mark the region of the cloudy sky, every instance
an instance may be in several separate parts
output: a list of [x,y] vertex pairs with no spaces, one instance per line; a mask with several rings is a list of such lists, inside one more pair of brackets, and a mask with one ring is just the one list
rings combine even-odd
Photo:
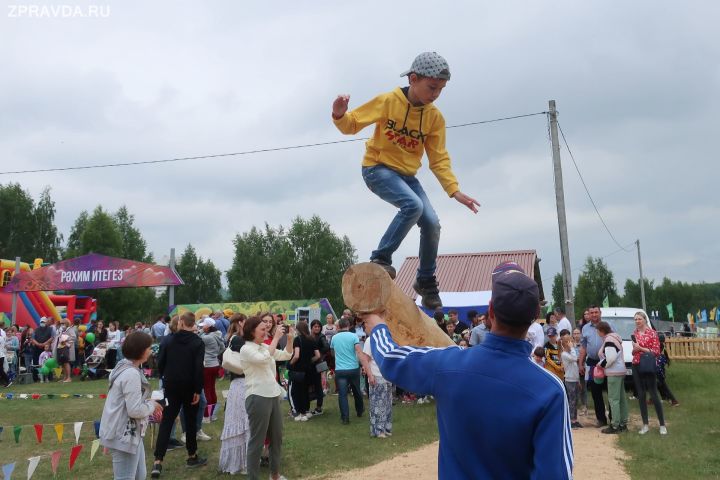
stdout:
[[[669,1],[414,2],[398,5],[385,2],[121,1],[5,2],[0,17],[0,172],[148,160],[243,151],[345,139],[330,122],[331,103],[338,93],[350,93],[352,108],[405,82],[399,76],[421,50],[441,52],[451,66],[453,77],[437,103],[449,125],[544,111],[555,98],[563,130],[600,212],[621,246],[640,239],[646,277],[697,282],[720,280],[720,221],[717,112],[720,107],[720,4],[712,1],[683,2]],[[0,176],[0,183],[19,182],[35,196],[48,184],[57,205],[57,224],[66,237],[77,215],[100,204],[110,211],[127,204],[156,258],[191,244],[225,271],[232,263],[234,235],[255,226],[289,224],[295,216],[319,215],[357,247],[359,259],[367,258],[395,212],[366,189],[360,174],[363,142],[306,149],[147,166]],[[483,206],[476,216],[446,196],[425,165],[419,175],[442,221],[441,253],[536,249],[547,288],[561,265],[547,120],[541,116],[448,130],[448,147],[462,190],[478,199]],[[596,216],[565,149],[562,153],[571,260],[575,278],[587,256],[604,256],[619,250]],[[620,287],[628,277],[638,278],[635,251],[606,257]],[[72,5],[73,15],[37,16],[19,7]],[[413,230],[395,256],[396,265],[417,252],[419,234]],[[94,5],[106,17],[82,19]]]

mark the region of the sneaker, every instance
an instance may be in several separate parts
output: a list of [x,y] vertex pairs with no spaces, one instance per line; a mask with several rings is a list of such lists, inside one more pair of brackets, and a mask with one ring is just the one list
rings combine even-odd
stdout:
[[643,425],[643,426],[639,431],[638,433],[641,435],[647,434],[649,430],[649,426],[647,425]]
[[306,415],[300,414],[294,418],[295,421],[300,422],[305,422],[309,419],[308,418]]
[[312,416],[318,416],[323,414],[324,413],[322,409],[318,409],[316,408],[311,412]]
[[207,424],[211,423],[210,417],[203,417],[202,422],[203,424]]
[[341,420],[343,425],[349,425],[350,423],[349,419],[348,418],[344,418]]
[[390,264],[382,260],[378,259],[374,259],[370,261],[380,266],[387,272],[390,277],[393,281],[396,277],[396,269]]
[[184,433],[181,434],[181,440],[180,440],[184,445],[186,442],[186,434]]
[[621,431],[619,429],[611,425],[609,425],[609,426],[601,430],[601,433],[606,434],[617,434]]
[[619,432],[629,431],[628,430],[627,424],[623,423],[621,423],[618,428]]
[[579,428],[583,428],[583,425],[579,423],[581,422],[576,421],[571,423],[571,428],[575,429]]
[[413,286],[416,293],[422,297],[422,305],[426,308],[432,310],[442,306],[442,302],[439,295],[439,288],[435,276],[425,278],[417,278]]
[[199,457],[196,453],[194,456],[190,457],[186,460],[186,468],[193,468],[203,466],[207,464],[207,458],[205,458]]
[[171,438],[168,443],[167,451],[171,451],[176,449],[179,448],[184,447],[184,444],[177,440],[178,439]]
[[385,434],[385,433],[382,432],[377,435],[376,434],[376,438],[387,438]]
[[260,461],[261,467],[267,467],[270,465],[269,458],[270,457],[265,456],[261,456],[261,463]]
[[385,435],[388,437],[391,437],[392,436],[392,432],[388,431],[385,431]]
[[162,464],[160,463],[154,463],[153,466],[151,473],[151,478],[159,478],[161,474],[162,470]]
[[363,417],[364,411],[359,411],[361,412],[357,412],[357,417],[359,418]]
[[676,400],[672,400],[671,402],[671,406],[676,407],[680,405],[678,401]]
[[667,435],[668,433],[666,426],[661,426],[660,425],[659,430],[660,435]]
[[201,430],[199,431],[198,431],[196,436],[197,440],[204,441],[210,441],[212,438]]

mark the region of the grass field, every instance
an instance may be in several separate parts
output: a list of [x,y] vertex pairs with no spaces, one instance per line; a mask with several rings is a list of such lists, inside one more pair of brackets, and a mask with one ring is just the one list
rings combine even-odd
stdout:
[[[720,363],[685,363],[675,362],[668,371],[668,382],[681,404],[675,409],[664,403],[669,434],[666,438],[659,436],[653,407],[649,407],[651,432],[643,437],[637,434],[640,421],[637,401],[629,401],[634,429],[618,437],[619,445],[627,454],[626,469],[634,480],[720,478],[720,458],[717,453],[720,435],[718,416],[720,393]],[[0,438],[0,465],[17,462],[13,478],[26,478],[28,457],[45,454],[33,478],[38,479],[52,478],[49,456],[55,450],[63,451],[56,479],[103,479],[112,477],[110,456],[104,456],[101,449],[91,463],[89,459],[91,442],[95,439],[92,421],[100,418],[104,401],[97,398],[43,399],[37,400],[0,400],[0,425],[5,428]],[[286,417],[283,462],[283,473],[289,478],[323,477],[335,471],[363,467],[417,448],[438,439],[434,405],[397,405],[394,409],[394,437],[383,440],[369,438],[367,418],[352,418],[349,426],[340,425],[336,396],[328,396],[325,403],[326,414],[299,424]],[[204,479],[216,478],[222,421],[203,426],[205,431],[214,438],[209,442],[200,442],[200,452],[209,458],[208,466],[198,470],[188,471],[184,468],[185,450],[170,451],[166,457],[163,478]],[[15,385],[8,390],[14,393],[76,393],[97,395],[106,391],[106,380],[66,384]],[[52,423],[85,421],[79,442],[85,446],[72,472],[68,470],[69,453],[74,441],[72,425],[66,425],[63,442],[58,444]],[[31,424],[44,423],[43,444],[38,444]],[[12,425],[25,425],[18,445],[13,439]],[[148,433],[146,444],[149,465],[152,450]],[[229,388],[227,381],[219,381],[218,391]]]
[[[619,436],[619,446],[631,457],[626,463],[627,470],[633,480],[678,479],[720,479],[720,418],[720,363],[688,363],[674,362],[668,370],[668,384],[680,403],[679,407],[671,407],[663,401],[665,416],[669,434],[665,437],[659,436],[657,419],[653,406],[648,406],[651,431],[643,436],[637,434],[637,428]],[[631,418],[636,421],[636,428],[641,423],[637,399],[629,401]]]
[[[90,463],[90,446],[95,437],[92,421],[100,419],[104,402],[96,396],[107,391],[106,380],[66,383],[15,385],[3,392],[23,393],[94,394],[96,398],[15,399],[0,399],[0,424],[5,430],[0,436],[0,466],[16,461],[13,478],[26,478],[29,457],[44,455],[32,479],[52,478],[50,454],[59,449],[62,453],[56,479],[99,479],[112,478],[111,456],[102,454],[102,447]],[[367,415],[360,419],[352,417],[350,426],[341,426],[336,395],[325,398],[325,414],[302,423],[286,417],[285,426],[282,473],[289,478],[323,477],[334,471],[351,469],[370,465],[437,440],[437,431],[434,405],[397,405],[394,410],[394,436],[387,439],[370,439]],[[209,458],[207,467],[189,471],[183,467],[187,452],[179,449],[168,453],[165,458],[163,478],[204,479],[216,478],[222,426],[221,421],[203,425],[203,430],[214,438],[208,442],[199,442],[199,452]],[[74,442],[73,425],[66,425],[62,443],[58,443],[52,423],[85,421],[81,433],[80,442],[84,447],[72,471],[68,469],[69,454]],[[32,424],[45,423],[42,443],[38,445]],[[15,444],[12,425],[24,425],[19,444]],[[148,468],[151,464],[150,432],[145,441]],[[218,392],[228,388],[228,381],[218,381]],[[263,477],[269,473],[263,468]]]

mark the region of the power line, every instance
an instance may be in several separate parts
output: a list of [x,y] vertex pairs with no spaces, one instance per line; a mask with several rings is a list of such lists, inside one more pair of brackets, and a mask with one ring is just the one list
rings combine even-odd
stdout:
[[599,211],[595,202],[591,195],[582,175],[576,162],[573,154],[569,146],[563,131],[559,122],[558,123],[558,127],[560,131],[563,141],[570,156],[584,188],[589,199],[597,215],[605,229],[615,244],[622,250],[628,252],[632,251],[621,245],[610,230]]
[[[300,149],[363,141],[367,140],[371,137],[363,137],[350,139],[275,147],[227,153],[182,157],[154,160],[85,165],[79,166],[74,166],[24,170],[0,172],[0,175],[6,175],[68,171],[119,167],[143,165],[149,165],[205,159],[212,159],[225,157],[251,155],[256,154]],[[447,126],[446,129],[459,128],[516,119],[540,115],[545,115],[549,112],[537,112],[531,113],[472,122]]]

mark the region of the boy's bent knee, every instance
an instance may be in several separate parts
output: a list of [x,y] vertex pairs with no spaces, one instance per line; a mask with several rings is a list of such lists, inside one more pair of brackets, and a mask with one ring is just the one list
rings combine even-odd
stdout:
[[413,199],[406,199],[400,207],[400,212],[407,217],[412,219],[416,222],[422,218],[424,210],[424,203],[418,198]]

